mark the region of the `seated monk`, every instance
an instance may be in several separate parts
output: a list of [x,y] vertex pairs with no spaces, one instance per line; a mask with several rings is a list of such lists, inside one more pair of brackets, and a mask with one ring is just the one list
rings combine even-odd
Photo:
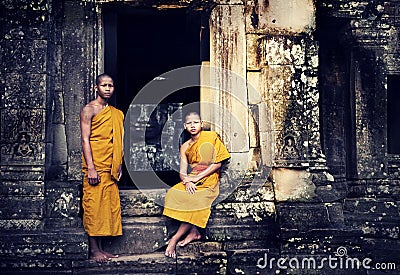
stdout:
[[230,158],[230,154],[222,142],[220,137],[216,132],[208,131],[202,131],[203,123],[199,114],[195,112],[191,112],[185,118],[184,129],[190,133],[191,138],[182,145],[180,149],[180,177],[182,181],[172,187],[166,194],[163,215],[167,216],[181,222],[177,231],[169,241],[165,253],[167,257],[176,258],[176,245],[183,246],[191,242],[201,238],[198,228],[205,228],[211,212],[210,208],[213,202],[219,194],[219,172],[222,162]]

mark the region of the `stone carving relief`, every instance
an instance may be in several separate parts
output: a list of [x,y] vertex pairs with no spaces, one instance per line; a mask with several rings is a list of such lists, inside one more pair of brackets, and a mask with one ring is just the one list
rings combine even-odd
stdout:
[[11,110],[3,111],[2,120],[2,135],[3,139],[1,143],[1,151],[2,161],[17,160],[30,160],[34,161],[44,157],[41,153],[41,148],[38,144],[43,141],[42,127],[43,121],[43,110],[31,110],[23,109],[17,110],[13,109]]
[[17,145],[15,145],[13,152],[13,158],[22,157],[30,157],[34,156],[35,149],[33,144],[31,144],[30,139],[31,141],[31,136],[26,132],[20,132],[18,137],[17,140]]
[[75,199],[73,194],[69,193],[63,192],[55,201],[52,205],[51,214],[50,212],[50,217],[57,217],[59,216],[68,218],[73,216],[78,212],[79,208],[76,203],[76,199]]
[[291,135],[286,135],[288,136],[284,137],[284,141],[281,154],[282,158],[290,160],[291,159],[296,160],[294,159],[299,159],[299,150],[297,149],[295,137]]

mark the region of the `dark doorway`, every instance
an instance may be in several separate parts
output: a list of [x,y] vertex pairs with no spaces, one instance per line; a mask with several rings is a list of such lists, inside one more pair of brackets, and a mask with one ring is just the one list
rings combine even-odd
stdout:
[[400,75],[388,75],[387,80],[387,129],[388,151],[389,154],[400,154],[400,142],[399,144],[400,136],[400,117],[398,111],[400,108]]
[[[131,102],[142,88],[156,77],[171,70],[186,66],[200,65],[203,60],[208,60],[208,52],[209,44],[208,37],[203,35],[207,39],[200,39],[200,31],[208,28],[208,20],[202,12],[182,8],[161,10],[111,5],[104,7],[103,14],[105,47],[104,62],[105,71],[114,77],[116,91],[111,103],[126,114]],[[199,102],[200,96],[200,87],[195,87],[175,92],[163,100],[161,104],[179,104],[184,105],[195,102]],[[177,171],[156,171],[158,176],[169,185],[175,184],[180,180]],[[121,186],[131,188],[135,186],[130,178],[125,166],[124,176],[121,181]]]

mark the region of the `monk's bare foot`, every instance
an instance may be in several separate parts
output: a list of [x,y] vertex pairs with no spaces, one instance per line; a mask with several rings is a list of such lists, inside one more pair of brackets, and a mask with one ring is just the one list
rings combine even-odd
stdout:
[[103,253],[106,257],[110,259],[114,258],[118,258],[119,256],[120,255],[115,255],[102,250],[101,249],[101,253]]
[[176,252],[175,250],[177,241],[173,238],[171,238],[168,243],[168,245],[165,252],[165,256],[173,258],[176,258]]
[[201,237],[201,235],[196,228],[195,228],[190,231],[190,232],[185,238],[185,239],[177,243],[181,247],[183,247],[191,242],[199,240]]
[[95,251],[91,253],[90,259],[95,261],[99,263],[102,263],[108,261],[108,257],[101,252],[99,251]]

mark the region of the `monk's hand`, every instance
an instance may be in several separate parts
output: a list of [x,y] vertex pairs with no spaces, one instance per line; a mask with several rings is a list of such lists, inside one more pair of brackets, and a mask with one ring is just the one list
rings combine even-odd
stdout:
[[118,181],[121,179],[122,175],[122,165],[120,165],[118,171],[118,175],[117,173],[118,177]]
[[197,189],[196,185],[193,182],[189,181],[191,182],[187,182],[185,185],[187,193],[191,194],[195,194],[195,193]]
[[99,184],[101,179],[100,178],[99,174],[97,172],[93,167],[92,169],[88,169],[88,183],[91,185],[95,185]]

